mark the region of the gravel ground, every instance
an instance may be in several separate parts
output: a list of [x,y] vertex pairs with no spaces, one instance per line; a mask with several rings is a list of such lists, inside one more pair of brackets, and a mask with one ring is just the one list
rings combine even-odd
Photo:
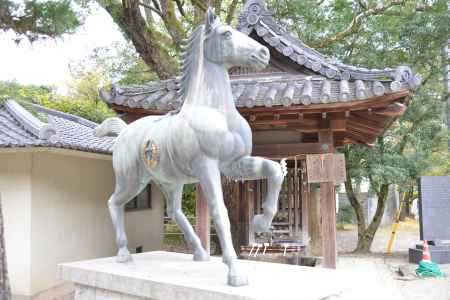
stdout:
[[[398,231],[395,238],[392,251],[395,253],[406,253],[410,247],[414,247],[420,241],[418,224],[414,221],[408,221],[400,224]],[[344,253],[353,251],[357,243],[357,231],[356,226],[351,225],[347,225],[344,230],[339,230],[337,233],[337,241],[338,251]],[[374,239],[371,250],[374,253],[385,253],[392,229],[388,226],[386,227],[381,227],[377,232]]]
[[[422,279],[414,276],[414,271],[418,265],[408,263],[408,248],[413,247],[419,242],[419,228],[417,222],[409,221],[411,222],[401,223],[394,243],[392,255],[386,255],[386,249],[391,230],[390,227],[384,227],[379,229],[376,235],[371,249],[374,254],[368,255],[354,255],[349,253],[355,248],[357,240],[357,232],[355,226],[349,226],[343,230],[339,230],[337,234],[337,240],[339,252],[340,264],[346,269],[350,269],[358,270],[357,265],[363,265],[368,262],[372,262],[380,266],[380,270],[383,266],[389,271],[384,273],[380,273],[386,281],[396,286],[400,291],[405,300],[450,300],[450,276],[442,278],[432,278]],[[400,266],[411,271],[410,276],[404,278],[397,273]],[[450,264],[440,265],[442,272],[450,275]],[[354,264],[348,263],[353,260]]]

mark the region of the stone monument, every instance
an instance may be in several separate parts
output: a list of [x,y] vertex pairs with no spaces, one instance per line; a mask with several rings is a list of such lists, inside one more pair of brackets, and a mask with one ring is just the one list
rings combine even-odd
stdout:
[[167,215],[176,221],[187,241],[194,249],[194,261],[205,261],[209,259],[209,255],[202,246],[200,241],[181,209],[182,193],[184,184],[199,182],[210,207],[210,213],[215,224],[223,255],[223,261],[228,267],[228,284],[234,286],[247,285],[247,276],[239,267],[230,232],[230,223],[223,198],[221,183],[221,174],[238,180],[268,179],[268,192],[263,204],[263,214],[256,215],[253,220],[253,227],[256,232],[268,231],[277,209],[278,198],[284,175],[281,166],[276,162],[259,157],[252,157],[252,133],[249,125],[236,109],[229,78],[228,69],[235,66],[245,66],[257,69],[264,68],[269,62],[270,54],[268,49],[253,39],[227,25],[221,23],[210,8],[206,14],[206,24],[199,27],[192,33],[186,42],[182,57],[179,96],[177,101],[183,102],[180,111],[161,116],[147,116],[128,125],[118,118],[107,119],[96,130],[96,136],[118,135],[113,152],[113,165],[116,177],[115,191],[108,201],[110,212],[115,229],[118,249],[117,261],[125,263],[132,259],[127,247],[127,239],[124,228],[124,205],[152,181],[158,185],[165,196],[167,204]]
[[[419,179],[419,197],[420,239],[429,241],[429,248],[432,260],[437,263],[450,263],[450,177],[446,176],[424,176]],[[415,248],[409,248],[409,262],[418,263],[422,258],[422,244],[418,244]]]

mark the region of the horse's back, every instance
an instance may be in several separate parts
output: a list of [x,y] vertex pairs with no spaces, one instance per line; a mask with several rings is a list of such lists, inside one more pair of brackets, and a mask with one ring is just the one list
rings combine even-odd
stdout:
[[147,116],[131,123],[120,133],[116,140],[113,151],[113,165],[116,172],[127,172],[129,168],[136,168],[136,164],[140,161],[140,152],[141,146],[149,130],[153,127],[156,122],[162,118],[161,116]]

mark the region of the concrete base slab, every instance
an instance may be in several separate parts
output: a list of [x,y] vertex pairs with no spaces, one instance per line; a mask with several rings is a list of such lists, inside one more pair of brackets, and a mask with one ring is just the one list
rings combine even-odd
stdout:
[[227,269],[219,257],[211,257],[210,262],[194,262],[191,255],[159,251],[133,255],[133,261],[126,264],[115,263],[115,258],[106,258],[58,265],[59,278],[76,284],[75,300],[84,300],[110,299],[119,300],[139,300],[143,299],[160,300],[226,300],[287,299],[320,300],[342,299],[349,300],[369,299],[398,300],[396,296],[390,297],[385,294],[381,295],[383,288],[378,281],[376,285],[372,280],[365,280],[365,273],[357,274],[353,272],[270,263],[243,260],[239,262],[242,268],[246,270],[249,277],[250,285],[242,287],[231,287],[227,285]]

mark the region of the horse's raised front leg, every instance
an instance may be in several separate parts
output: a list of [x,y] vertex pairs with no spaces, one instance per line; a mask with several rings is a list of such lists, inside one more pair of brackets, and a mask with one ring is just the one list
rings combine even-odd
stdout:
[[213,160],[207,160],[202,165],[198,174],[201,186],[205,196],[208,201],[211,216],[214,222],[221,246],[223,257],[223,262],[229,267],[228,276],[228,284],[232,286],[242,286],[248,284],[248,280],[246,275],[237,267],[237,256],[233,247],[230,229],[230,222],[228,216],[227,210],[224,204],[221,183],[221,177],[217,162]]
[[271,223],[277,211],[279,194],[281,189],[284,177],[280,164],[271,160],[258,157],[245,156],[233,163],[226,174],[234,178],[240,178],[248,180],[267,179],[268,183],[268,187],[267,194],[262,204],[263,214],[256,215],[253,220],[253,226],[256,233],[269,231]]
[[203,247],[199,238],[192,227],[182,210],[182,200],[183,184],[160,184],[161,189],[164,194],[166,198],[167,206],[167,213],[168,217],[174,220],[177,224],[183,233],[188,244],[194,248],[194,261],[205,261],[209,260],[209,255]]

